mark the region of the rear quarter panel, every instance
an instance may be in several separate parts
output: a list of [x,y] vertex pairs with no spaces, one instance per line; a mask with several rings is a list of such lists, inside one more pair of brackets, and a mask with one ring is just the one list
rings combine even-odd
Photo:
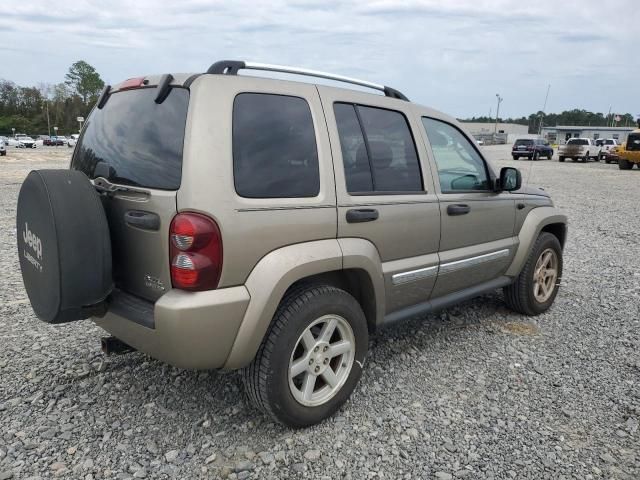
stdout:
[[[212,217],[218,224],[222,233],[224,258],[220,286],[224,287],[242,284],[260,259],[270,252],[287,245],[336,237],[336,201],[331,154],[325,121],[317,90],[313,85],[240,76],[202,75],[191,84],[191,103],[185,138],[182,184],[177,197],[178,211],[190,210],[204,213]],[[288,198],[260,199],[240,197],[235,191],[233,175],[232,128],[233,103],[236,95],[246,92],[296,96],[308,101],[313,121],[319,161],[320,189],[318,196],[311,198]]]

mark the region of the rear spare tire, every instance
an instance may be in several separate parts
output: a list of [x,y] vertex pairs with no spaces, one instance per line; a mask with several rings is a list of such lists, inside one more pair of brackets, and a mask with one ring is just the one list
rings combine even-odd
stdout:
[[105,314],[106,300],[112,289],[112,267],[110,237],[105,213],[98,194],[89,180],[83,173],[73,170],[38,170],[29,173],[20,190],[17,207],[17,240],[20,265],[24,283],[30,302],[38,318],[48,323],[62,323]]

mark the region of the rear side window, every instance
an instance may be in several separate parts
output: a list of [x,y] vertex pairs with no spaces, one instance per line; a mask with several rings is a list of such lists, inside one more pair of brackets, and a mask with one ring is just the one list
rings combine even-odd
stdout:
[[101,176],[113,183],[169,190],[176,190],[180,187],[184,137],[189,97],[188,90],[181,88],[173,88],[167,98],[158,105],[154,100],[157,93],[155,87],[117,92],[111,95],[102,109],[94,109],[87,121],[81,138],[74,152],[71,168],[82,171],[90,178]]
[[233,152],[234,180],[236,192],[241,196],[251,198],[287,198],[314,197],[318,195],[320,187],[318,158],[313,121],[308,103],[303,98],[271,94],[243,93],[235,96],[233,112]]
[[422,178],[415,145],[405,116],[400,112],[378,108],[342,103],[335,103],[334,108],[342,153],[348,193],[387,192],[418,192],[423,190]]

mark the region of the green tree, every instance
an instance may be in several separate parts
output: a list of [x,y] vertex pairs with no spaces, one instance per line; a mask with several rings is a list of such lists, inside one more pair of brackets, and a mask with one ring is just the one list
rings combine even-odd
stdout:
[[72,92],[78,95],[82,100],[83,104],[88,105],[89,102],[95,99],[104,86],[104,82],[94,67],[82,60],[76,62],[70,67],[69,71],[65,76],[65,84],[70,88]]

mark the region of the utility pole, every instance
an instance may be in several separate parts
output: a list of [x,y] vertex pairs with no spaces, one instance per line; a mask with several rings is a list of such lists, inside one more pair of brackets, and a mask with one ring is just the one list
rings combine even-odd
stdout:
[[543,105],[542,114],[540,118],[539,133],[540,136],[543,124],[543,117],[546,113],[546,107],[550,90],[551,85],[549,83],[547,90],[544,103]]
[[47,121],[48,129],[48,133],[49,137],[51,136],[50,119],[49,115],[49,111],[48,100],[45,100],[46,107]]
[[498,94],[496,94],[497,102],[496,118],[494,132],[494,139],[496,138],[498,125],[499,113],[500,105],[503,100],[503,98]]

